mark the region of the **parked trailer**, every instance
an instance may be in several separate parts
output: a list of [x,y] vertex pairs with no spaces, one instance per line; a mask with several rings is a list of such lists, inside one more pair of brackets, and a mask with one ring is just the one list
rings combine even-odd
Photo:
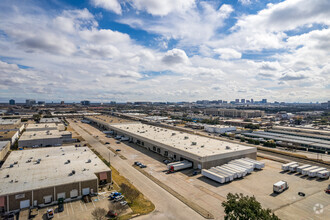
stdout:
[[225,178],[225,182],[229,182],[233,180],[233,177],[228,174],[222,172],[216,169],[210,168],[209,171],[213,172],[219,175],[224,177]]
[[225,183],[226,181],[225,182],[225,177],[219,174],[213,172],[209,170],[202,169],[201,173],[202,175],[215,181],[221,183]]
[[237,174],[237,178],[242,178],[243,176],[243,172],[240,170],[234,168],[228,165],[223,165],[221,166],[227,169],[236,173]]
[[247,170],[248,173],[251,173],[253,171],[253,167],[251,166],[247,166],[236,161],[232,161],[228,163],[231,164],[232,164],[240,167]]
[[248,165],[252,166],[254,170],[256,167],[257,166],[253,163],[248,161],[246,161],[243,159],[237,159],[239,160],[235,160],[242,163]]
[[180,163],[174,164],[169,167],[169,170],[174,172],[175,171],[176,171],[192,167],[192,163],[188,161],[183,161]]
[[260,161],[255,160],[248,158],[242,158],[246,161],[249,161],[254,163],[255,165],[256,163],[256,169],[261,169],[265,167],[265,163]]
[[223,171],[228,173],[229,174],[233,175],[234,180],[235,179],[238,178],[238,173],[227,168],[223,166],[217,166],[216,168],[220,170],[224,170]]
[[289,170],[289,166],[296,164],[299,164],[296,162],[289,162],[291,163],[283,164],[282,167],[283,172],[284,171],[288,171]]
[[330,171],[326,170],[322,170],[324,171],[320,171],[317,173],[317,177],[323,179],[328,179],[330,175]]
[[302,175],[308,175],[308,172],[315,169],[320,168],[317,166],[311,166],[313,167],[306,168],[302,170]]
[[250,174],[254,169],[253,165],[251,164],[246,163],[242,161],[237,161],[239,160],[235,161],[237,160],[229,162],[229,164],[236,164],[248,169],[249,169],[250,173],[249,171]]
[[228,164],[226,165],[234,168],[242,172],[243,174],[242,175],[243,177],[247,175],[248,173],[247,169],[245,168],[240,167],[234,164]]
[[313,170],[308,171],[308,176],[311,177],[316,177],[318,172],[325,170],[327,169],[325,168],[321,167]]
[[289,167],[289,171],[292,172],[296,172],[297,167],[299,167],[299,164],[293,164],[295,165],[290,165]]
[[233,175],[226,172],[222,170],[218,169],[214,167],[213,166],[210,170],[210,171],[218,173],[221,175],[225,176],[226,178],[226,182],[233,181],[234,177],[233,179]]
[[304,165],[297,167],[296,171],[299,173],[302,173],[302,170],[308,168],[312,166],[313,165],[305,164]]

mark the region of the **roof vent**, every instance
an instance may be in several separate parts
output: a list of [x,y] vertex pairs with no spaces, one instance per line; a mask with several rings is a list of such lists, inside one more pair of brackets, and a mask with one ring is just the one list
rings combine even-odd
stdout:
[[88,159],[87,163],[91,163],[91,161],[92,160]]
[[184,139],[188,139],[190,137],[186,136],[185,135]]
[[232,149],[228,146],[226,146],[226,148],[227,150]]
[[173,136],[177,133],[172,133],[172,137]]
[[14,167],[14,164],[10,164],[9,168],[10,166],[10,168]]

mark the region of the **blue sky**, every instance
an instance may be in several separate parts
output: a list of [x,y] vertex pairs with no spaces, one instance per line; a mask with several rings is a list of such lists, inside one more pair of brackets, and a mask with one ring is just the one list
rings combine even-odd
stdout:
[[36,1],[1,0],[0,8],[0,102],[5,102],[9,99],[24,100],[28,98],[50,101],[79,101],[85,99],[98,102],[119,101],[194,101],[200,99],[215,99],[232,100],[240,98],[259,100],[265,98],[271,101],[304,102],[329,101],[330,55],[330,2],[326,0],[303,0],[277,1],[245,0],[232,1],[162,0],[104,0],[64,1],[60,0]]

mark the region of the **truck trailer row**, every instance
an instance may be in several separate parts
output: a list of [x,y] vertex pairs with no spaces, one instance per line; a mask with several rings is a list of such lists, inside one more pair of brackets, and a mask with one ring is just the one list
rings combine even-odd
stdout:
[[248,158],[240,158],[242,159],[238,159],[231,161],[227,164],[210,168],[211,169],[202,169],[202,175],[208,178],[220,183],[224,183],[232,181],[235,179],[242,178],[248,174],[250,174],[254,169],[258,169],[259,170],[265,167],[265,163]]
[[330,175],[330,173],[326,168],[317,166],[313,166],[308,164],[304,164],[300,165],[296,162],[289,162],[291,163],[283,164],[282,166],[282,170],[285,171],[296,172],[302,174],[303,176],[307,175],[310,177],[317,177],[323,179],[328,179]]

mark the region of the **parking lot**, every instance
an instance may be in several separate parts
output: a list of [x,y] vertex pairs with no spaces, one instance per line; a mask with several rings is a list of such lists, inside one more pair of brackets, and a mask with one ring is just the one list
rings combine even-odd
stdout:
[[[263,207],[272,209],[282,219],[292,219],[293,215],[297,219],[325,219],[330,213],[330,196],[324,193],[324,189],[329,185],[329,180],[321,181],[302,177],[293,173],[281,173],[281,163],[269,160],[262,160],[266,165],[263,171],[254,172],[243,179],[238,180],[225,184],[220,184],[204,177],[200,175],[192,176],[193,170],[189,169],[171,174],[166,174],[166,166],[162,161],[164,158],[162,156],[131,143],[125,142],[117,144],[115,139],[106,137],[102,132],[90,125],[78,122],[81,127],[87,130],[104,143],[109,142],[108,147],[121,150],[119,153],[125,157],[132,165],[135,161],[139,161],[146,165],[145,171],[152,175],[164,183],[189,200],[193,201],[213,214],[216,219],[223,219],[224,213],[220,203],[225,200],[228,193],[242,193],[250,196],[254,195]],[[278,195],[273,194],[272,189],[273,184],[280,180],[284,180],[288,182],[290,187],[288,190]],[[299,191],[306,193],[305,198],[298,195]]]
[[[87,203],[81,200],[74,201],[72,202],[64,203],[64,211],[62,212],[58,212],[57,207],[59,206],[55,205],[46,207],[38,209],[38,215],[33,219],[39,220],[43,220],[47,219],[46,213],[48,209],[53,209],[54,211],[54,218],[52,219],[75,220],[88,220],[92,219],[92,215],[91,214],[93,210],[97,207],[103,208],[107,210],[108,212],[109,208],[109,204],[111,204],[112,203],[108,200],[108,196],[110,192],[102,192],[97,195],[98,196],[91,197],[91,202]],[[128,208],[125,212],[129,212],[132,211]]]

